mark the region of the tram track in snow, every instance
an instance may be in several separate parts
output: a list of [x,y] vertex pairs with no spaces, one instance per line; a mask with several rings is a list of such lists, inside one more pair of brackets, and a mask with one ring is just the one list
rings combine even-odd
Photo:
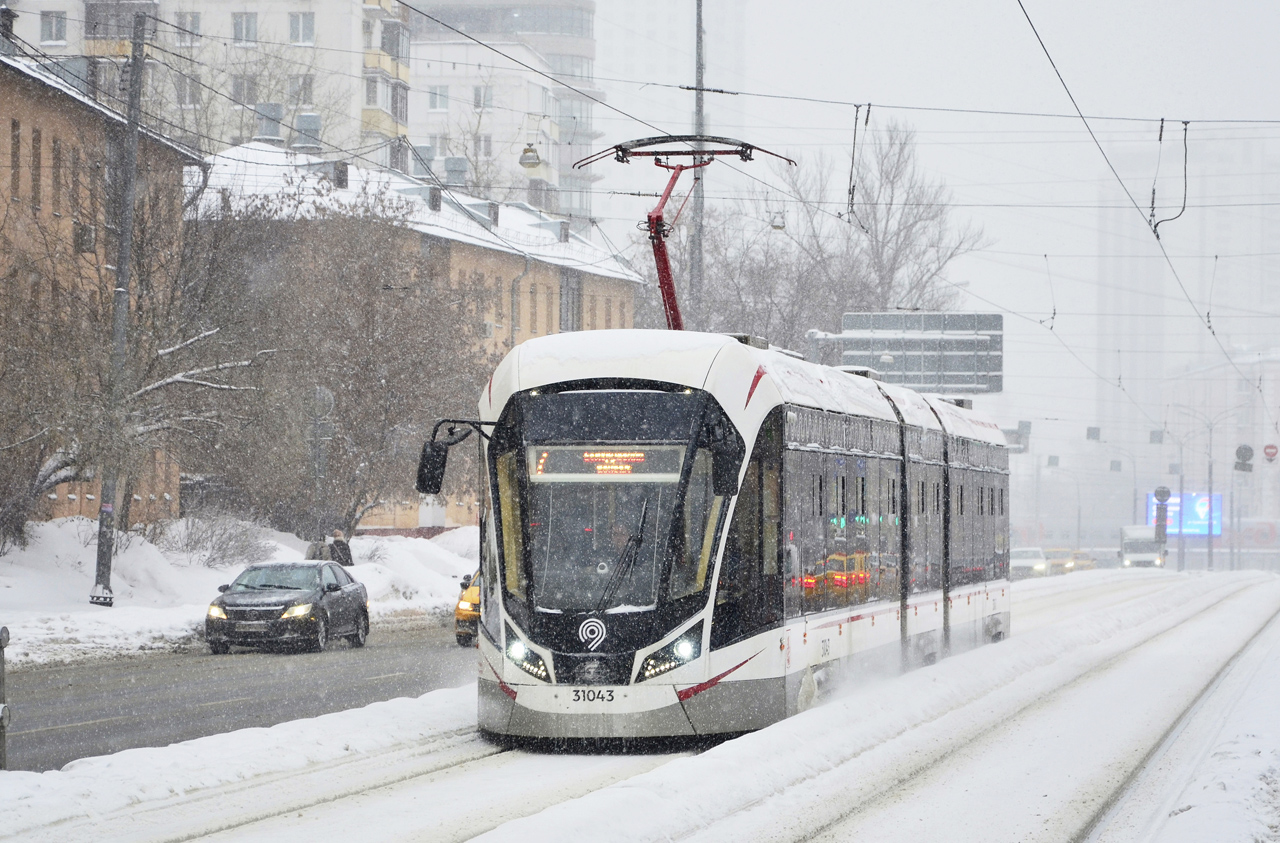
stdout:
[[426,776],[509,752],[485,740],[474,727],[442,733],[410,746],[400,746],[289,771],[253,777],[196,792],[103,815],[96,814],[21,833],[23,841],[62,841],[90,833],[97,840],[126,840],[135,843],[170,843],[197,839],[222,832],[233,832],[249,825]]
[[[946,748],[946,752],[917,764],[910,775],[892,783],[890,804],[875,805],[870,811],[855,811],[797,838],[823,843],[852,839],[902,840],[930,839],[930,829],[912,828],[908,821],[921,804],[927,804],[932,793],[968,775],[979,785],[983,774],[1016,780],[1039,766],[1051,768],[1061,756],[1054,753],[1051,743],[1038,743],[1036,732],[1066,731],[1082,741],[1087,736],[1071,728],[1087,718],[1081,706],[1103,693],[1103,678],[1131,676],[1117,684],[1133,686],[1132,674],[1150,670],[1159,653],[1182,651],[1188,641],[1216,623],[1224,613],[1233,613],[1247,586],[1226,593],[1190,617],[1142,642],[1137,647],[1099,664],[1022,709]],[[1034,812],[1038,821],[983,832],[984,839],[1044,840],[1084,843],[1123,797],[1154,756],[1179,733],[1190,716],[1248,650],[1280,619],[1279,599],[1262,622],[1207,678],[1202,675],[1179,697],[1177,704],[1159,711],[1158,724],[1167,726],[1157,734],[1150,732],[1127,757],[1110,759],[1120,769],[1081,769],[1082,778],[1071,777],[1072,800],[1084,805],[1084,809],[1053,815],[1051,811]],[[1022,788],[1027,793],[1008,796],[1012,813],[1035,803],[1034,790],[1060,788],[1063,778],[1047,770],[1038,787]],[[1026,766],[1021,770],[991,762],[1011,756],[998,748],[1000,743],[1017,748]],[[1130,712],[1151,702],[1147,699],[1118,701],[1117,710]],[[886,833],[895,826],[906,834],[895,837]],[[1113,732],[1125,732],[1111,723]]]
[[[609,831],[619,841],[684,840],[706,841],[848,839],[903,840],[1072,840],[1132,766],[1137,766],[1207,680],[1280,609],[1280,581],[1266,575],[1240,574],[1208,577],[1181,577],[1144,595],[1125,587],[1129,599],[1098,598],[1104,607],[1026,635],[980,649],[833,700],[772,727],[725,744],[706,754],[500,827],[482,839],[533,843],[599,834],[601,817],[625,814],[637,818]],[[1059,742],[1058,753],[1093,745],[1120,747],[1124,732],[1090,737],[1090,700],[1124,708],[1126,700],[1104,698],[1118,686],[1133,699],[1130,716],[1146,721],[1142,739],[1099,773],[1086,758],[1064,772],[1034,746],[1032,725]],[[1193,658],[1175,708],[1155,706],[1140,693],[1144,681],[1154,686],[1181,657]],[[981,756],[988,761],[974,767],[986,780],[941,782],[939,776]],[[997,744],[1028,769],[1014,769],[989,761]],[[1229,652],[1207,645],[1221,632],[1239,639]],[[1036,818],[1052,802],[1056,811],[1065,801],[1068,820]],[[1142,670],[1126,685],[1124,679],[1131,666]],[[1018,790],[1049,785],[1033,796]],[[1012,829],[1010,817],[1026,824]],[[751,760],[769,758],[765,768]]]

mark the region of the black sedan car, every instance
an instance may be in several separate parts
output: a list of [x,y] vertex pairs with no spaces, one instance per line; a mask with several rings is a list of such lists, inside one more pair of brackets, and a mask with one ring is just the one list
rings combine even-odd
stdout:
[[262,647],[277,645],[322,652],[334,637],[346,637],[353,647],[363,647],[369,631],[368,598],[365,586],[351,578],[341,566],[326,561],[308,561],[295,563],[265,563],[249,566],[229,585],[219,586],[220,595],[207,609],[206,639],[213,654],[227,653],[232,645]]

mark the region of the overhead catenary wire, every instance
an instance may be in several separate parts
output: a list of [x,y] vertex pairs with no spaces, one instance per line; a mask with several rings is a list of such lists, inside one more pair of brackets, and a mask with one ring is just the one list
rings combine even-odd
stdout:
[[[1093,131],[1088,118],[1084,115],[1039,32],[1021,0],[1016,0],[1035,37],[1076,112],[1113,175],[1134,208],[1141,216],[1142,210],[1119,175]],[[1156,226],[1151,226],[1152,233],[1158,247],[1165,258],[1165,262],[1189,305],[1199,315],[1197,308],[1156,230]],[[1214,339],[1222,354],[1244,381],[1250,380],[1235,362],[1210,322],[1202,317],[1201,321]],[[1280,434],[1280,426],[1264,401],[1262,407],[1276,432]],[[1186,127],[1184,122],[1184,145]]]

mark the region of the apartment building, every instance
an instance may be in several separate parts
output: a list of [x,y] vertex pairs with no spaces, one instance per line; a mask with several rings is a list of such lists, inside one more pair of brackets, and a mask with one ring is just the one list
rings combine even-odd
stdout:
[[[548,123],[554,124],[557,150],[552,160],[557,179],[557,210],[569,217],[576,232],[588,229],[592,212],[592,185],[600,178],[589,169],[575,170],[572,163],[589,155],[601,135],[594,124],[596,100],[603,101],[605,95],[595,84],[596,45],[594,24],[596,3],[591,0],[553,0],[517,2],[510,0],[471,0],[467,2],[428,2],[418,0],[413,5],[447,26],[442,26],[419,14],[410,16],[415,54],[429,55],[425,42],[458,40],[458,30],[487,43],[519,41],[539,53],[560,85],[525,69],[520,71],[528,83],[550,86],[553,108],[547,111]],[[491,51],[481,63],[505,67],[501,58]],[[493,107],[519,107],[496,98]]]
[[500,201],[522,201],[542,209],[558,212],[561,156],[560,132],[552,83],[517,63],[551,73],[553,69],[546,59],[529,45],[520,41],[499,42],[491,45],[510,58],[503,58],[492,50],[468,40],[414,40],[411,49],[411,87],[415,93],[409,119],[409,136],[415,147],[414,175],[425,175],[427,166],[450,183],[464,186],[469,193]]
[[[115,277],[117,213],[112,191],[113,160],[125,126],[124,118],[22,57],[0,31],[0,124],[3,128],[5,202],[0,207],[0,323],[8,340],[0,349],[0,368],[6,380],[1,438],[12,445],[5,454],[9,469],[51,481],[40,493],[36,514],[42,517],[97,516],[99,484],[95,481],[53,483],[59,474],[43,475],[54,452],[75,446],[75,432],[49,430],[45,393],[91,396],[102,391],[91,346],[105,334]],[[139,201],[151,209],[136,222],[154,253],[180,249],[183,167],[199,164],[200,157],[154,133],[144,131],[139,142]],[[127,523],[148,522],[178,514],[178,478],[176,466],[162,449],[150,449],[129,470],[113,505]],[[139,265],[159,287],[164,268],[137,254]],[[12,12],[2,10],[4,27],[13,25]]]
[[407,134],[409,99],[409,10],[396,0],[257,0],[236,5],[212,0],[23,0],[16,35],[57,65],[63,78],[91,97],[109,102],[120,96],[119,70],[128,51],[135,14],[147,14],[148,70],[144,121],[208,153],[257,138],[381,166],[407,168],[410,155],[398,139]]

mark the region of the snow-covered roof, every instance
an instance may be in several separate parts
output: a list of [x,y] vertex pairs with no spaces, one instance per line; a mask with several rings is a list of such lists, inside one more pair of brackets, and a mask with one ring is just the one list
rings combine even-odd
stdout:
[[[32,81],[55,90],[61,95],[75,101],[83,107],[95,112],[109,122],[124,126],[127,122],[126,116],[86,95],[63,79],[49,72],[33,61],[13,56],[0,54],[0,65],[27,77]],[[189,164],[196,164],[201,160],[198,152],[148,128],[142,127],[141,132],[152,141],[164,145],[188,160]]]
[[416,231],[449,240],[516,255],[604,277],[638,283],[643,280],[622,258],[571,232],[566,243],[560,239],[562,221],[524,203],[500,203],[497,225],[488,218],[489,201],[468,195],[455,188],[441,188],[441,210],[431,211],[427,196],[434,182],[412,178],[397,172],[348,164],[346,188],[336,187],[332,175],[334,162],[267,143],[254,142],[230,148],[206,159],[210,167],[209,183],[197,213],[215,213],[226,202],[241,209],[264,197],[277,196],[288,201],[287,209],[281,208],[281,216],[303,219],[350,210],[364,199],[386,200]]

